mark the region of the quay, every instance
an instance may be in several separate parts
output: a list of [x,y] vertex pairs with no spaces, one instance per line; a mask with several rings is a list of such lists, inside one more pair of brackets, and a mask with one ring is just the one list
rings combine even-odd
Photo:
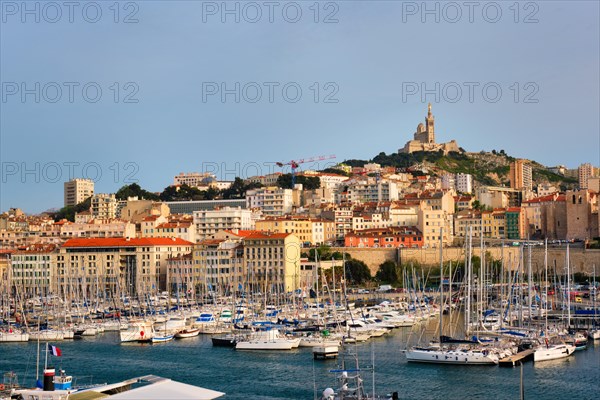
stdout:
[[512,367],[516,366],[518,362],[530,361],[533,360],[534,349],[526,349],[518,353],[502,359],[503,360],[499,360],[499,366],[506,367]]

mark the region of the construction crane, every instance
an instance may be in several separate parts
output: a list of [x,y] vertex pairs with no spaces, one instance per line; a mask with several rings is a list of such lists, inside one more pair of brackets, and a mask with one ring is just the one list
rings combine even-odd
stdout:
[[276,162],[276,166],[283,167],[289,165],[291,168],[292,186],[292,190],[295,186],[296,170],[300,164],[327,160],[336,158],[336,155],[329,155],[327,156],[318,156],[304,159],[292,160],[286,163],[282,162]]

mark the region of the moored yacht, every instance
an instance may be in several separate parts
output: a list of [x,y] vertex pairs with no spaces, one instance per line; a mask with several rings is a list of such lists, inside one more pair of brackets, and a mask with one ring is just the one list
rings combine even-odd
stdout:
[[278,329],[271,329],[267,330],[261,330],[252,335],[248,339],[237,341],[236,346],[236,350],[290,350],[299,346],[300,340],[299,338],[289,339],[279,333]]

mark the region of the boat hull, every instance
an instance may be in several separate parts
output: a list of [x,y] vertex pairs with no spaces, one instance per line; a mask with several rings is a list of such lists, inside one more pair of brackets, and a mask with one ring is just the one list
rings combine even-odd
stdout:
[[568,357],[573,354],[575,350],[575,346],[567,345],[556,345],[558,346],[542,347],[535,350],[534,355],[534,362],[554,360]]
[[476,365],[494,365],[498,364],[499,360],[496,355],[489,354],[485,354],[482,352],[460,351],[427,350],[418,349],[406,351],[407,362],[411,362],[445,364]]

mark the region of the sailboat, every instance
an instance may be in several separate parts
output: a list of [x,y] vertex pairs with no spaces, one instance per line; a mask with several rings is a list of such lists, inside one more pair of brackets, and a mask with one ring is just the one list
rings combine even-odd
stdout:
[[[559,337],[549,338],[548,335],[548,321],[546,315],[545,326],[545,336],[544,343],[536,348],[534,352],[534,362],[553,360],[567,357],[573,354],[576,348],[574,345],[566,344]],[[569,281],[569,247],[567,244],[566,254],[567,278]],[[546,282],[547,280],[547,241],[546,239],[545,258],[545,266]],[[570,291],[570,286],[567,280],[567,293]],[[570,315],[569,313],[568,320],[570,324]],[[570,304],[567,305],[570,309]]]
[[595,281],[596,273],[595,263],[593,269],[594,278],[593,283],[593,288],[590,292],[593,299],[593,304],[594,316],[592,328],[588,331],[588,338],[592,340],[600,340],[600,326],[597,321],[597,310],[596,301],[598,293],[598,289],[596,286],[596,279]]
[[[496,354],[486,349],[481,349],[479,342],[467,340],[455,340],[449,337],[443,336],[443,311],[444,307],[443,278],[443,249],[442,245],[443,231],[443,227],[440,231],[440,304],[439,327],[440,341],[437,343],[430,343],[430,346],[422,347],[416,346],[406,351],[406,357],[408,362],[432,363],[441,364],[483,365],[495,365],[499,363],[499,359]],[[470,271],[470,251],[469,253],[469,273]]]
[[[380,396],[375,393],[375,382],[374,353],[371,352],[373,367],[361,369],[359,365],[358,356],[356,351],[350,351],[346,354],[354,358],[354,365],[346,363],[345,357],[342,357],[341,364],[338,369],[329,370],[329,372],[337,374],[338,383],[339,387],[336,391],[332,388],[326,388],[322,393],[321,400],[380,400],[385,399],[398,400],[398,392],[383,396]],[[368,393],[364,385],[364,379],[360,372],[367,371],[371,372],[372,378],[372,393]],[[317,398],[315,392],[315,399]]]

